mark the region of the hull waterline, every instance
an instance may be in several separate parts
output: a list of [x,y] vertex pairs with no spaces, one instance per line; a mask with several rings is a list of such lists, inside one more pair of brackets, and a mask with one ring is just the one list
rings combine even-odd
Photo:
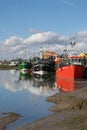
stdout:
[[23,74],[27,73],[30,73],[31,71],[31,63],[27,62],[22,62],[19,67],[20,68],[20,72],[25,73]]

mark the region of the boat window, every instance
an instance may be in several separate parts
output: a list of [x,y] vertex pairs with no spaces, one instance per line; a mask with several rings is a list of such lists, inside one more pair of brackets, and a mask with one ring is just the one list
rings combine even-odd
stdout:
[[86,58],[85,58],[83,59],[82,60],[84,65],[86,65]]
[[70,64],[70,59],[68,59],[68,63]]
[[73,62],[74,62],[74,59],[70,60]]
[[79,62],[81,62],[81,59],[79,59]]
[[75,62],[78,63],[79,61],[78,57],[76,60],[75,58]]
[[78,59],[74,59],[74,62],[78,62]]
[[69,63],[72,63],[72,61],[73,60],[69,59]]

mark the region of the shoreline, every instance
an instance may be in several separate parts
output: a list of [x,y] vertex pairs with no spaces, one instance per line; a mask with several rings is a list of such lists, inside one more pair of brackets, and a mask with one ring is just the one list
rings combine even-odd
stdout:
[[0,65],[0,70],[19,70],[19,66],[12,66],[4,65]]
[[19,114],[11,112],[7,113],[2,113],[2,115],[4,116],[0,117],[0,130],[5,130],[8,125],[12,123],[21,118],[21,116]]
[[16,129],[19,130],[86,130],[87,128],[87,87],[84,87],[79,89],[68,93],[62,92],[49,97],[47,97],[46,101],[49,102],[53,102],[54,104],[54,106],[48,109],[51,111],[55,113],[52,114],[37,120],[33,122],[20,127],[20,128]]
[[[85,87],[78,89],[74,91],[68,93],[64,92],[58,93],[52,96],[47,97],[46,100],[47,102],[51,102],[55,104],[49,109],[49,110],[53,112],[53,114],[46,116],[30,123],[26,124],[22,126],[22,125],[18,128],[15,130],[87,130],[87,88],[85,85]],[[4,116],[0,118],[0,130],[5,130],[6,127],[10,124],[21,118],[21,116],[17,114],[13,113],[6,113],[6,115],[2,115]]]

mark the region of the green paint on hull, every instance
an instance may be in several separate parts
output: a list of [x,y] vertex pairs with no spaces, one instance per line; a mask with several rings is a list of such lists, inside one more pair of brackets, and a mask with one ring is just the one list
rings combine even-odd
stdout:
[[23,61],[19,66],[20,70],[25,69],[26,69],[30,70],[31,68],[31,63],[29,62]]

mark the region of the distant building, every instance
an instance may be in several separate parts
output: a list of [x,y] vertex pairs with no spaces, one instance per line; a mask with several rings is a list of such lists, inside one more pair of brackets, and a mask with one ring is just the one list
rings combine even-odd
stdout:
[[54,52],[50,51],[44,51],[42,54],[42,58],[45,59],[49,58],[50,57],[56,57],[58,55]]

